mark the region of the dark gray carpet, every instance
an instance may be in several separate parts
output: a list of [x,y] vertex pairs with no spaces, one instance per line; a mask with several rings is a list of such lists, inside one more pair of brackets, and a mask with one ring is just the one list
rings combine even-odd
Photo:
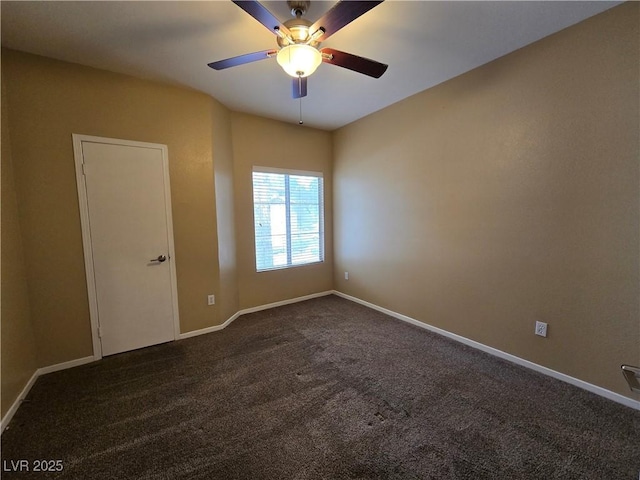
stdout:
[[96,363],[43,376],[38,380],[2,437],[2,458],[5,470],[10,460],[61,459],[65,468],[61,474],[3,472],[3,478],[145,479],[519,479],[637,479],[640,468],[640,413],[563,383],[497,359],[340,298],[331,296],[240,317],[224,331],[107,358]]

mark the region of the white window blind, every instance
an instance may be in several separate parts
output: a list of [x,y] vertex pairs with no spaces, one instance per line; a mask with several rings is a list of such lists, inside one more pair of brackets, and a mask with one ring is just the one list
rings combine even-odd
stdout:
[[324,261],[323,179],[321,173],[303,172],[291,172],[255,167],[253,171],[253,193],[256,257],[256,270],[261,271],[283,268]]

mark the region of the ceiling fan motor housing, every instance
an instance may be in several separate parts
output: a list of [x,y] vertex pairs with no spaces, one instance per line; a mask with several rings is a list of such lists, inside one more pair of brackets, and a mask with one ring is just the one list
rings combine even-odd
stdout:
[[[291,33],[291,39],[295,43],[307,43],[308,38],[314,32],[310,32],[309,28],[312,24],[311,22],[303,18],[300,17],[289,20],[283,23]],[[284,47],[290,44],[289,40],[285,38],[277,37],[277,42],[280,47]],[[314,40],[308,43],[311,46],[316,47],[321,43],[315,40]]]

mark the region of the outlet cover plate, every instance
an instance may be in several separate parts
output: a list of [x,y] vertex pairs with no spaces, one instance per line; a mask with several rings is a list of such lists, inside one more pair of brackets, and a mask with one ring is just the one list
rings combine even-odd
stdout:
[[535,332],[535,334],[544,337],[548,336],[547,335],[547,323],[538,321],[536,321]]

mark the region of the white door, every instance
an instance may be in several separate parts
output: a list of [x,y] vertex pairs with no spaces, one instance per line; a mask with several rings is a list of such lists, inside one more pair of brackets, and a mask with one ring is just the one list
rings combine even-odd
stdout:
[[177,336],[178,327],[167,158],[165,146],[74,135],[77,160],[80,198],[82,195],[80,183],[84,183],[84,198],[86,210],[83,214],[83,233],[85,237],[85,256],[90,294],[94,330],[94,357],[97,345],[102,355],[109,355],[174,340]]

